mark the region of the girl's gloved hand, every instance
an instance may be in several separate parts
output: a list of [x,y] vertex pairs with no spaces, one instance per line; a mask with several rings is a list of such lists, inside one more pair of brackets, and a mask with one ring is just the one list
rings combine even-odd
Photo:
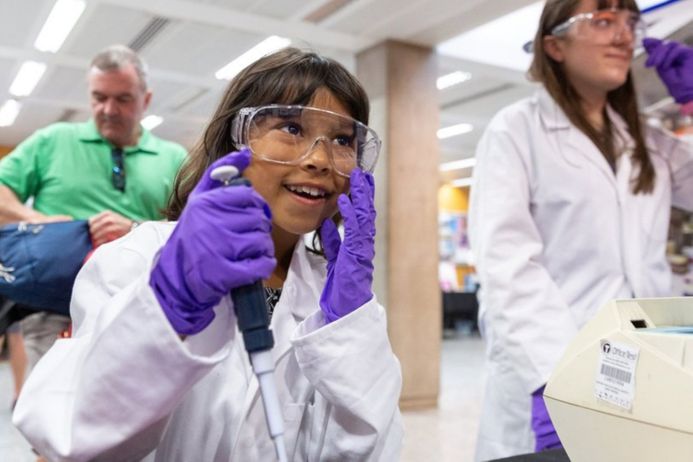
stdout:
[[670,94],[678,104],[684,104],[693,102],[693,48],[674,41],[664,42],[660,40],[651,38],[647,38],[643,40],[643,44],[649,56],[645,64],[648,67],[655,67],[662,81],[666,86]]
[[158,260],[152,270],[149,283],[172,326],[180,334],[192,335],[199,332],[211,323],[214,317],[213,307],[233,289],[268,277],[276,265],[273,243],[270,235],[271,225],[269,207],[261,196],[251,187],[244,186],[224,187],[221,182],[211,179],[210,174],[214,168],[224,165],[233,165],[241,172],[250,164],[250,151],[244,150],[229,154],[216,161],[204,172],[203,176],[191,194],[175,229],[159,253]]
[[552,423],[543,399],[544,386],[532,393],[531,426],[535,434],[535,451],[538,452],[545,450],[562,448],[562,444]]
[[327,322],[332,322],[350,313],[367,302],[372,298],[373,266],[375,235],[374,178],[369,174],[357,168],[352,171],[350,178],[351,199],[342,193],[338,200],[339,209],[344,221],[345,236],[342,242],[335,224],[331,219],[325,220],[320,228],[320,234],[327,261],[327,280],[320,299],[320,305]]

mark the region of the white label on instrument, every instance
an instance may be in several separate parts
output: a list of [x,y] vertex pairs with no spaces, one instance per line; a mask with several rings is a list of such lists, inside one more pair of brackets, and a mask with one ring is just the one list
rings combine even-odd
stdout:
[[625,344],[602,339],[600,343],[600,354],[595,383],[595,396],[599,399],[631,411],[635,390],[635,374],[639,352],[639,348]]

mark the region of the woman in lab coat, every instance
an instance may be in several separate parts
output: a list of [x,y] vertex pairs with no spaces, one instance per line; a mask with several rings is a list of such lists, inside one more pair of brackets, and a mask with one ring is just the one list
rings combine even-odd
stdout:
[[[543,85],[536,95],[503,109],[493,119],[478,145],[470,212],[470,236],[481,284],[480,326],[487,344],[488,375],[477,447],[477,460],[487,460],[561,446],[543,402],[542,391],[553,369],[576,332],[609,300],[617,298],[670,296],[670,270],[664,255],[671,205],[693,210],[693,148],[689,144],[641,124],[629,67],[635,47],[639,45],[642,25],[635,1],[549,0],[544,7],[534,45],[534,57],[529,76]],[[693,51],[679,45],[646,39],[651,62],[680,104],[693,100]],[[683,69],[689,74],[681,79]]]
[[[380,143],[367,125],[369,102],[360,84],[341,65],[317,55],[290,48],[258,60],[232,80],[206,132],[179,176],[167,214],[178,222],[144,224],[125,237],[98,250],[78,275],[71,306],[75,337],[58,341],[39,363],[24,388],[13,417],[19,429],[48,461],[255,461],[276,460],[255,380],[237,326],[229,291],[262,278],[270,298],[277,299],[270,322],[275,338],[276,383],[283,413],[288,460],[305,461],[350,460],[397,461],[403,433],[398,405],[402,373],[387,338],[385,313],[371,292],[374,225],[372,170]],[[254,185],[226,187],[209,176],[212,168],[232,164]],[[318,228],[325,256],[306,248],[303,235]],[[339,208],[346,232],[342,241],[332,218]]]

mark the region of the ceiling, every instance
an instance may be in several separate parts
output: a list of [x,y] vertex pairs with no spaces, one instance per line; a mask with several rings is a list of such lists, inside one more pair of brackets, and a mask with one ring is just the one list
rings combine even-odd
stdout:
[[[113,43],[125,43],[136,49],[149,64],[153,97],[149,112],[164,117],[164,122],[153,130],[158,136],[178,141],[189,148],[196,141],[227,83],[215,78],[214,72],[270,35],[288,37],[297,46],[310,47],[341,62],[353,71],[355,67],[355,54],[386,39],[394,39],[433,47],[517,9],[533,4],[537,0],[407,0],[184,0],[87,0],[86,9],[60,49],[55,53],[40,52],[33,48],[34,41],[56,0],[1,0],[0,5],[0,104],[10,97],[9,86],[23,61],[32,60],[47,63],[48,69],[31,95],[23,98],[21,112],[12,126],[0,128],[0,145],[15,145],[38,128],[59,120],[80,121],[90,117],[84,73],[91,58],[96,52]],[[439,76],[459,69],[472,74],[471,80],[440,92],[441,127],[463,122],[474,125],[471,133],[440,141],[442,162],[473,156],[475,145],[490,117],[505,105],[532,93],[534,87],[524,79],[523,72],[460,57],[440,56]],[[690,10],[689,17],[670,29],[686,41],[693,32],[693,0],[682,0],[682,11]],[[650,74],[646,80],[647,104],[661,100],[666,91]],[[468,170],[448,173],[450,178],[468,175]],[[525,39],[517,39],[519,48]]]

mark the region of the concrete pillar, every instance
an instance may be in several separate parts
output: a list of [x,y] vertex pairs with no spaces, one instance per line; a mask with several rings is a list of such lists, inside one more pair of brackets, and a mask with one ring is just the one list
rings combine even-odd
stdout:
[[402,366],[404,380],[401,401],[402,408],[432,407],[437,404],[440,376],[440,353],[442,313],[438,276],[438,252],[437,193],[439,182],[439,161],[437,131],[439,124],[438,96],[436,87],[437,69],[436,55],[432,49],[388,40],[357,55],[357,74],[371,98],[371,125],[385,142],[375,173],[377,219],[375,292],[379,300],[387,307],[390,339]]

